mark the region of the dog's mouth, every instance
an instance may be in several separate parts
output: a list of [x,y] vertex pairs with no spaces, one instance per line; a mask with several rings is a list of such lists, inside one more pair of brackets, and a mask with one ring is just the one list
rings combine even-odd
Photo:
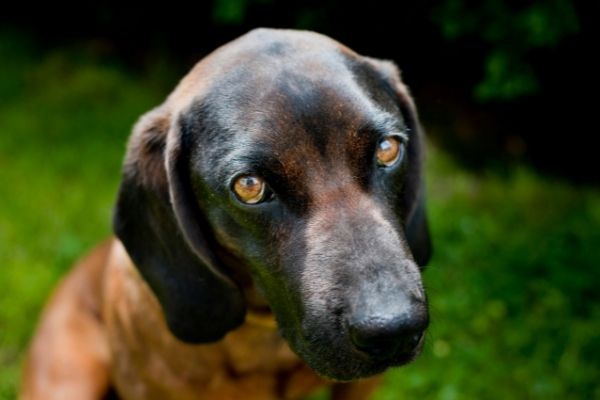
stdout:
[[408,338],[385,339],[378,343],[367,347],[357,346],[347,329],[342,329],[335,332],[327,332],[323,328],[319,331],[312,331],[288,335],[283,329],[283,334],[294,351],[319,375],[331,380],[344,382],[364,378],[381,373],[391,367],[399,367],[407,364],[416,359],[423,349],[426,335],[424,331],[414,333]]

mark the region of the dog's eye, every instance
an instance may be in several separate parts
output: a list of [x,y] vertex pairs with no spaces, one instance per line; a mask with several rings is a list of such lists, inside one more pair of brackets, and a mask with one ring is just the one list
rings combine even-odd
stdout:
[[393,165],[403,158],[405,150],[405,146],[399,137],[395,136],[388,136],[379,142],[376,151],[377,164],[382,167],[389,167]]
[[248,204],[256,204],[267,198],[267,190],[265,182],[262,178],[254,175],[243,175],[236,178],[233,183],[232,189],[238,199],[242,202]]

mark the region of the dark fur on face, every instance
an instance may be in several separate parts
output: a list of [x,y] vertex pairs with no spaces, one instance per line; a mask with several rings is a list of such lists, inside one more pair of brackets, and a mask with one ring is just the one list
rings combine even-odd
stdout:
[[[196,67],[199,77],[186,79],[166,103],[139,123],[132,138],[115,221],[116,232],[162,304],[170,328],[181,339],[194,342],[214,341],[241,322],[245,307],[240,288],[251,277],[277,318],[282,333],[292,347],[317,373],[337,380],[349,380],[375,374],[390,366],[404,364],[419,354],[428,320],[426,299],[418,267],[429,259],[430,247],[420,182],[421,146],[420,129],[412,101],[392,63],[362,57],[327,37],[307,32],[256,30],[215,52]],[[231,190],[232,181],[242,173],[263,177],[273,195],[259,204],[247,205],[236,199]],[[397,164],[385,169],[376,164],[375,153],[378,143],[392,133],[402,136],[404,156]],[[132,212],[147,223],[142,227],[129,216]],[[236,258],[236,266],[229,262],[224,253]]]

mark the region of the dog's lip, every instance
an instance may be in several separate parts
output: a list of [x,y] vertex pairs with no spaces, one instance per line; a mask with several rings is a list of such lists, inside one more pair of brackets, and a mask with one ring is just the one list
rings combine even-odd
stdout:
[[426,334],[426,330],[419,334],[418,342],[410,352],[403,352],[392,354],[379,358],[358,350],[348,342],[344,350],[354,355],[355,362],[362,364],[368,368],[368,373],[357,375],[353,372],[349,375],[345,372],[337,371],[337,368],[329,367],[329,372],[323,372],[314,361],[321,358],[320,352],[316,349],[313,341],[309,340],[310,335],[305,335],[302,330],[296,335],[287,336],[284,331],[281,332],[295,352],[319,375],[334,381],[345,382],[359,378],[362,378],[380,373],[391,367],[399,367],[409,363],[418,357],[424,346]]
[[[351,345],[349,347],[350,351],[366,361],[388,362],[392,365],[404,365],[414,360],[421,352],[424,346],[426,331],[425,330],[417,334],[419,335],[416,345],[408,352],[384,353],[378,356],[371,355]],[[307,350],[312,354],[316,354],[314,351],[310,340],[307,340],[307,336],[303,332],[297,337],[299,343],[302,343],[302,347]]]

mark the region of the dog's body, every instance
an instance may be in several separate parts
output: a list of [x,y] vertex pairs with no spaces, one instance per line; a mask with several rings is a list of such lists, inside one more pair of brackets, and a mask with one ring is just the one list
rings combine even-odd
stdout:
[[[278,333],[271,315],[256,315],[222,340],[210,345],[190,345],[178,340],[168,331],[158,302],[135,268],[118,240],[114,239],[102,244],[78,264],[64,280],[49,303],[32,344],[26,368],[22,395],[22,399],[101,399],[114,387],[118,388],[120,396],[127,399],[191,399],[200,400],[231,399],[258,400],[299,399],[328,383],[313,372],[290,349]],[[371,378],[354,383],[334,385],[334,399],[362,399],[374,388],[378,380]]]
[[[144,116],[136,126],[130,142],[115,217],[116,238],[107,241],[74,268],[48,304],[29,353],[22,388],[22,399],[100,399],[113,389],[124,399],[299,399],[331,381],[322,377],[345,381],[372,376],[391,366],[409,362],[420,351],[427,322],[426,302],[417,265],[426,264],[430,250],[420,182],[420,131],[412,102],[392,64],[362,57],[322,35],[287,31],[257,30],[218,50],[198,64],[161,106]],[[363,399],[371,392],[377,378],[335,384],[334,398]]]

